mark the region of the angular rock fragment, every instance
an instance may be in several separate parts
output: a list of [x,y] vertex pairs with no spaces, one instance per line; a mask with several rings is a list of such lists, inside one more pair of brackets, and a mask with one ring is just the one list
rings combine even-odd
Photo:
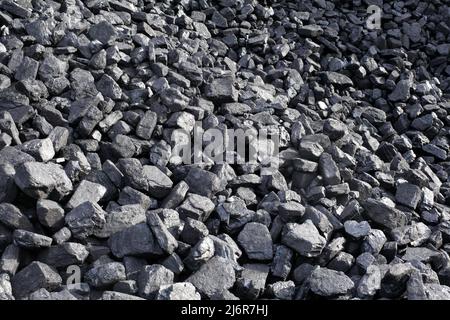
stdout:
[[293,255],[293,251],[289,248],[283,245],[277,245],[275,250],[274,257],[271,267],[271,274],[276,277],[283,279],[283,280],[287,278],[290,272],[292,267],[292,263],[291,263]]
[[157,205],[157,200],[149,197],[143,193],[132,188],[127,186],[123,188],[119,195],[117,202],[121,205],[139,204],[144,210],[147,209],[154,209]]
[[162,198],[167,195],[170,191],[172,187],[173,183],[170,178],[166,175],[159,169],[155,166],[144,166],[142,172],[142,173],[147,181],[148,185],[148,190],[149,194],[157,198]]
[[55,153],[59,152],[61,149],[67,145],[68,138],[69,136],[69,132],[67,128],[57,126],[53,128],[48,137],[52,142]]
[[365,238],[363,243],[362,246],[363,250],[368,252],[372,254],[377,254],[380,252],[387,240],[386,236],[385,235],[381,230],[373,229],[369,232],[369,235]]
[[180,238],[182,241],[191,245],[195,245],[198,241],[205,237],[209,235],[209,231],[206,225],[202,222],[198,220],[187,217],[188,218],[184,219],[184,224],[183,229],[180,235]]
[[195,288],[191,283],[182,282],[172,284],[164,285],[160,287],[155,300],[202,300],[200,295]]
[[316,161],[317,161],[323,152],[323,148],[319,143],[310,141],[305,141],[301,140],[298,146],[298,150],[301,158],[303,158],[307,160]]
[[[102,169],[106,174],[113,184],[117,187],[121,187],[122,185],[123,174],[122,173],[112,161],[108,160],[103,163],[102,168]],[[130,187],[126,187],[124,188],[128,188]]]
[[349,294],[355,285],[351,279],[342,272],[332,270],[325,268],[321,268],[319,267],[312,272],[308,280],[309,285],[313,293],[325,297],[332,297],[336,296]]
[[11,204],[7,203],[0,203],[0,222],[5,226],[12,229],[22,229],[30,231],[34,229],[29,219],[24,215],[22,213],[18,208]]
[[86,282],[94,287],[99,288],[106,287],[114,284],[119,281],[126,279],[125,271],[125,267],[121,263],[115,262],[111,262],[109,263],[103,264],[95,267],[91,269],[86,273],[84,277]]
[[324,153],[320,156],[319,163],[319,171],[324,180],[325,184],[330,185],[335,185],[340,183],[341,179],[340,172],[335,162],[332,158],[330,154],[326,153]]
[[394,101],[392,102],[401,101],[406,101],[410,96],[410,91],[412,83],[407,79],[403,79],[405,80],[400,80],[396,85],[394,91],[388,96],[389,100]]
[[104,195],[106,193],[106,189],[103,185],[96,183],[91,182],[87,180],[83,180],[79,185],[66,205],[67,209],[72,209],[76,207],[85,202],[97,203]]
[[362,204],[368,217],[378,224],[389,229],[392,229],[400,226],[404,226],[407,222],[407,218],[404,213],[394,208],[387,205],[383,202],[373,199],[369,199],[362,203]]
[[282,234],[282,243],[291,248],[297,252],[301,255],[307,257],[314,257],[319,255],[322,251],[326,244],[326,239],[322,237],[317,229],[314,225],[311,220],[307,219],[303,224],[291,223],[286,224],[283,229]]
[[348,131],[348,130],[344,123],[341,122],[337,120],[330,118],[324,122],[323,129],[323,133],[327,135],[331,140],[337,140],[343,137]]
[[43,248],[48,247],[52,244],[52,238],[25,230],[18,229],[13,232],[13,238],[14,244],[20,247],[28,249],[39,249]]
[[136,135],[141,138],[144,139],[151,139],[152,135],[157,123],[157,115],[155,112],[151,111],[147,111],[143,116],[139,122],[136,128]]
[[[94,229],[94,235],[101,238],[107,238],[116,232],[123,230],[129,227],[146,221],[145,210],[142,206],[137,204],[131,205],[125,205],[114,208],[107,212],[105,216],[106,223],[104,223],[103,227],[97,228]],[[90,226],[93,223],[89,222]]]
[[244,299],[248,299],[252,300],[258,298],[264,291],[269,271],[268,266],[263,264],[247,264],[243,266],[243,270],[240,276],[236,280],[236,289],[238,296]]
[[99,230],[103,228],[105,224],[105,213],[101,207],[98,204],[88,201],[82,203],[70,211],[65,217],[65,221],[67,225],[71,231],[74,237],[82,239],[94,234]]
[[176,209],[180,214],[180,218],[187,218],[187,217],[198,220],[202,221],[206,221],[206,220],[214,209],[215,207],[213,202],[209,198],[205,197],[195,194],[188,194],[185,201]]
[[197,271],[188,278],[186,280],[194,285],[199,292],[211,298],[215,294],[230,289],[234,285],[235,279],[235,273],[233,268],[226,259],[219,257],[213,257],[207,262]]
[[359,239],[364,237],[368,235],[371,230],[371,228],[368,222],[364,221],[358,223],[358,222],[353,220],[349,220],[344,223],[344,225],[345,231],[351,236],[355,238],[355,239]]
[[140,272],[138,280],[139,294],[142,297],[148,299],[155,299],[162,287],[166,285],[170,285],[173,283],[174,275],[171,271],[164,267],[165,266],[154,264],[156,265],[148,265]]
[[18,145],[22,143],[19,136],[19,132],[14,121],[14,120],[9,112],[5,111],[1,111],[0,114],[0,129],[1,131],[6,133],[12,137],[14,141],[14,143]]
[[318,25],[313,25],[315,24],[311,25],[306,25],[299,28],[298,29],[299,35],[307,37],[311,37],[314,38],[319,36],[323,33],[323,29]]
[[421,200],[422,196],[422,192],[420,188],[415,185],[408,183],[401,183],[397,188],[395,196],[397,202],[413,209],[417,209],[416,208]]
[[60,268],[65,267],[72,265],[81,265],[85,261],[89,254],[89,253],[85,246],[79,243],[71,242],[67,242],[55,246],[51,246],[44,250],[40,252],[38,256],[38,260],[42,262],[52,266],[56,268]]
[[20,262],[20,257],[21,249],[17,246],[13,244],[10,244],[10,245],[6,247],[2,254],[0,261],[0,270],[2,274],[4,273],[9,275],[13,277],[18,269]]
[[220,181],[216,174],[201,169],[193,168],[189,172],[184,181],[188,184],[190,193],[193,193],[210,198],[214,194],[220,190]]
[[12,293],[12,289],[10,281],[10,276],[5,273],[4,273],[0,275],[0,300],[14,300],[14,297]]
[[27,141],[21,145],[21,150],[29,154],[39,161],[46,162],[52,159],[55,155],[55,153],[52,142],[49,138],[44,139],[38,139]]
[[30,80],[34,80],[36,77],[39,66],[39,62],[29,57],[24,57],[21,64],[20,64],[15,73],[15,79],[18,81],[30,79]]
[[214,256],[216,248],[215,244],[212,237],[206,237],[201,239],[189,250],[189,254],[187,256],[183,261],[184,265],[192,271],[196,271],[210,259]]
[[284,300],[292,300],[295,293],[295,285],[293,281],[278,281],[278,282],[271,284],[268,288],[268,292],[269,294],[277,299]]
[[67,289],[57,292],[50,292],[43,288],[36,291],[35,291],[29,295],[29,300],[64,300],[62,301],[69,300],[78,300],[78,298],[74,295],[70,293]]
[[132,295],[119,292],[111,291],[104,291],[100,299],[103,300],[126,300],[124,301],[131,300],[146,300],[137,296]]
[[3,182],[0,185],[0,202],[12,202],[15,198],[17,194],[17,187],[14,181],[15,169],[11,164],[7,163],[0,164],[0,180]]
[[9,146],[4,146],[0,151],[0,162],[3,164],[9,164],[16,168],[20,165],[25,163],[28,162],[34,162],[35,160],[33,157],[26,153],[21,151],[17,148]]
[[117,31],[111,23],[107,21],[102,21],[92,26],[89,30],[89,35],[92,40],[97,40],[101,42],[103,44],[112,44],[116,39],[118,35]]
[[147,213],[147,223],[152,231],[159,245],[163,250],[169,254],[172,254],[174,250],[178,247],[178,243],[171,233],[169,231],[166,226],[160,218],[156,212],[151,211]]
[[52,237],[57,244],[61,244],[69,240],[72,235],[71,234],[71,230],[66,227],[64,227],[62,228],[54,234],[53,235]]
[[208,84],[205,90],[205,96],[213,101],[222,103],[229,102],[238,102],[238,92],[234,85],[234,79],[231,77],[225,77],[221,78],[214,79],[210,84]]
[[273,255],[272,240],[269,231],[265,225],[255,222],[251,222],[246,224],[243,229],[239,234],[237,240],[244,250],[249,258],[255,260],[267,260],[272,259]]
[[376,265],[371,265],[366,269],[366,274],[362,277],[357,286],[357,292],[358,296],[362,298],[366,298],[373,297],[381,287],[381,280],[382,278],[380,270]]
[[58,165],[51,163],[30,162],[26,162],[16,168],[15,181],[16,185],[25,193],[30,196],[37,199],[46,198],[55,194],[57,198],[64,196],[70,193],[73,187],[71,181],[67,176],[63,169]]
[[106,73],[96,84],[96,86],[97,90],[101,92],[103,95],[112,99],[120,99],[122,96],[122,90],[115,80],[108,75]]
[[11,280],[12,289],[14,297],[18,299],[25,298],[29,294],[38,289],[43,288],[51,291],[57,289],[61,285],[62,281],[60,275],[49,266],[41,262],[33,261],[33,262],[17,273]]
[[162,253],[162,251],[158,244],[156,239],[148,226],[144,223],[140,223],[122,230],[111,235],[109,239],[109,245],[113,255],[119,258],[126,256],[145,256],[158,255]]
[[322,73],[322,75],[323,79],[329,83],[338,87],[344,87],[351,86],[353,85],[353,81],[348,77],[344,74],[332,71],[326,71]]
[[304,206],[297,202],[293,201],[288,201],[290,202],[283,203],[278,206],[279,215],[284,221],[289,222],[294,222],[304,215],[305,211],[305,210]]

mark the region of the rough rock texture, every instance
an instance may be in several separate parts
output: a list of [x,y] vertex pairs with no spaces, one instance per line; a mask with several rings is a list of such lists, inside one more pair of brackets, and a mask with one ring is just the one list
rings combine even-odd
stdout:
[[[450,299],[450,59],[450,3],[445,0],[415,1],[257,0],[108,0],[70,1],[0,0],[0,299],[61,300],[290,299]],[[381,26],[370,29],[368,6],[379,5],[382,12]]]

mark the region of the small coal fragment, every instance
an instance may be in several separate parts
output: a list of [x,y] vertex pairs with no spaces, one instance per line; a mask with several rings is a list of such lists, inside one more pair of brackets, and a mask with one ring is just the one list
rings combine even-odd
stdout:
[[139,291],[139,295],[144,298],[149,299],[155,299],[161,289],[165,285],[170,285],[173,283],[174,275],[171,271],[164,267],[165,266],[154,264],[156,265],[148,265],[143,268],[139,275],[138,283]]
[[303,224],[291,223],[286,224],[283,228],[282,235],[282,243],[291,248],[301,255],[307,257],[314,257],[319,255],[322,251],[326,244],[326,239],[322,237],[312,221],[308,219]]
[[269,260],[273,258],[272,240],[268,228],[264,225],[260,223],[252,222],[246,224],[243,229],[239,234],[237,239],[239,243],[249,258],[255,260]]
[[308,282],[312,292],[320,296],[327,297],[332,297],[349,294],[351,290],[356,286],[351,279],[342,272],[341,272],[319,267],[313,271],[308,279]]
[[199,292],[211,298],[215,294],[230,289],[234,285],[235,279],[235,273],[233,268],[227,260],[221,257],[216,256],[207,261],[201,268],[190,276],[186,281],[193,284]]
[[107,263],[94,267],[87,272],[84,277],[85,281],[90,285],[96,288],[101,288],[110,286],[122,280],[126,280],[125,268],[122,263],[114,262]]
[[28,249],[38,249],[48,247],[52,244],[52,238],[24,230],[16,229],[13,234],[13,238],[14,244],[20,247]]
[[200,295],[195,288],[191,283],[183,282],[176,283],[167,285],[162,285],[159,289],[158,293],[156,297],[157,300],[202,300]]
[[33,262],[17,273],[11,280],[12,289],[14,297],[19,299],[28,297],[27,295],[41,288],[52,291],[59,288],[62,282],[60,275],[48,265],[41,262],[33,261]]
[[101,207],[95,203],[88,201],[82,203],[69,212],[65,217],[65,221],[73,236],[82,239],[94,234],[96,230],[102,229],[105,224],[105,213]]

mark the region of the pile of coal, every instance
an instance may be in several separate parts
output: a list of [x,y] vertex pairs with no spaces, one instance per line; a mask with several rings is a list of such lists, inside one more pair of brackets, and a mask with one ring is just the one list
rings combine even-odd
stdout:
[[[446,0],[397,1],[365,0],[342,1],[170,0],[0,0],[0,299],[98,300],[171,299],[450,299],[450,3]],[[196,125],[225,134],[233,129],[267,131],[279,136],[279,152],[267,161],[215,161],[201,148],[185,161],[176,152],[186,137],[193,138]],[[368,6],[378,5],[381,13],[378,25],[365,23],[372,17]],[[267,174],[268,164],[279,164]]]

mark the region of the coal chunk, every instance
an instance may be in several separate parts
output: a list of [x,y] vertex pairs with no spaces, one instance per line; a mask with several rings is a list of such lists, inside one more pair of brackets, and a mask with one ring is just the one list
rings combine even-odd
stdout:
[[178,246],[178,242],[169,231],[166,226],[160,218],[156,212],[147,212],[147,222],[156,238],[159,245],[163,250],[171,255]]
[[157,123],[157,115],[155,112],[151,111],[147,111],[140,120],[136,128],[136,135],[141,138],[144,139],[151,139],[152,135]]
[[36,139],[25,142],[21,146],[22,151],[26,152],[32,156],[37,160],[44,162],[51,160],[55,155],[55,153],[52,142],[49,138],[44,139]]
[[235,272],[233,268],[227,260],[221,257],[216,256],[207,261],[201,268],[185,280],[193,284],[199,292],[211,298],[215,294],[230,289],[234,285],[235,279]]
[[103,95],[112,99],[120,99],[122,96],[122,90],[121,88],[116,82],[113,78],[106,74],[102,76],[102,78],[96,83],[96,87]]
[[395,196],[396,202],[411,208],[416,209],[418,205],[422,198],[422,190],[417,186],[410,183],[401,183],[397,188]]
[[60,276],[56,271],[46,264],[41,262],[33,261],[33,262],[20,271],[13,277],[11,281],[12,289],[14,297],[19,299],[27,297],[27,295],[39,289],[43,288],[51,291],[56,289],[60,287],[62,280]]
[[154,264],[156,265],[148,265],[140,272],[138,280],[139,294],[142,297],[148,299],[155,299],[162,286],[167,285],[171,285],[173,282],[174,276],[173,272],[164,267],[165,266]]
[[210,198],[221,189],[221,185],[220,180],[217,175],[211,172],[196,168],[192,168],[189,172],[184,181],[188,184],[190,193],[193,193]]
[[239,244],[240,244],[249,258],[255,260],[268,260],[272,259],[273,255],[272,240],[268,227],[260,223],[252,222],[245,225],[243,229],[239,234],[237,239]]
[[38,249],[48,247],[52,244],[52,238],[43,235],[28,231],[24,230],[16,229],[13,234],[13,240],[16,245],[23,248],[30,249]]
[[379,200],[369,199],[362,203],[362,204],[368,217],[377,223],[389,229],[395,229],[393,228],[404,226],[407,222],[407,218],[404,213],[394,208],[387,205],[383,202]]
[[308,278],[308,282],[312,292],[320,296],[327,297],[332,297],[349,294],[351,290],[356,286],[351,279],[346,275],[342,272],[319,267],[312,272],[310,277]]
[[301,255],[307,257],[314,257],[319,255],[322,251],[326,244],[326,239],[322,237],[312,221],[308,219],[302,224],[292,223],[288,223],[283,227],[282,236],[282,243],[291,248],[297,252]]
[[173,183],[170,178],[159,169],[155,166],[144,166],[142,172],[142,173],[147,181],[148,185],[148,190],[149,194],[157,198],[162,198],[166,196],[171,190]]
[[327,82],[338,87],[344,87],[353,86],[353,81],[347,76],[343,74],[337,72],[331,71],[326,71],[322,73],[322,75],[323,79]]
[[176,209],[180,213],[180,217],[185,218],[189,217],[190,218],[202,221],[206,221],[211,213],[215,207],[213,202],[209,198],[205,197],[195,194],[188,194],[185,201]]
[[162,251],[149,227],[144,223],[140,223],[122,230],[111,235],[109,239],[109,245],[114,256],[121,258],[125,256],[149,256],[162,254]]
[[16,229],[33,230],[33,226],[28,218],[15,206],[11,204],[7,203],[0,203],[0,222],[5,226],[12,229]]
[[146,221],[145,210],[142,206],[137,204],[131,205],[125,205],[113,208],[105,214],[105,218],[106,222],[101,229],[94,229],[94,235],[101,238],[107,238],[114,233],[125,229],[129,227]]
[[94,267],[87,272],[84,277],[85,281],[90,285],[96,288],[108,287],[118,282],[126,279],[125,268],[122,263],[114,262],[107,263]]
[[69,212],[65,217],[65,221],[67,225],[75,238],[83,239],[91,235],[95,234],[96,230],[102,229],[106,223],[104,211],[98,204],[88,201],[82,203]]
[[103,44],[111,44],[117,39],[118,35],[118,33],[114,26],[109,22],[107,21],[102,21],[90,27],[89,32],[89,37],[93,40],[97,40],[101,42]]
[[170,284],[160,286],[155,300],[202,300],[200,295],[195,288],[191,283],[183,282],[178,283]]
[[230,102],[238,102],[238,92],[234,85],[234,78],[230,77],[224,77],[222,78],[217,78],[212,81],[206,86],[205,91],[205,96],[209,99],[215,102],[223,103]]
[[38,256],[38,260],[42,262],[52,266],[56,268],[60,268],[65,267],[72,265],[80,265],[84,263],[88,256],[89,252],[83,244],[72,242],[65,242],[65,243],[49,247],[41,251]]
[[107,190],[103,185],[86,180],[82,180],[66,205],[67,209],[72,209],[76,207],[85,202],[97,203],[105,194]]
[[269,266],[262,264],[245,264],[242,271],[240,275],[236,280],[236,287],[237,295],[243,299],[247,299],[252,300],[256,299],[262,295],[264,291],[269,271]]
[[70,193],[73,187],[71,181],[67,176],[64,170],[58,165],[51,163],[27,162],[18,167],[14,178],[16,185],[26,194],[37,199],[49,197],[53,191],[57,196],[57,198],[64,196]]

